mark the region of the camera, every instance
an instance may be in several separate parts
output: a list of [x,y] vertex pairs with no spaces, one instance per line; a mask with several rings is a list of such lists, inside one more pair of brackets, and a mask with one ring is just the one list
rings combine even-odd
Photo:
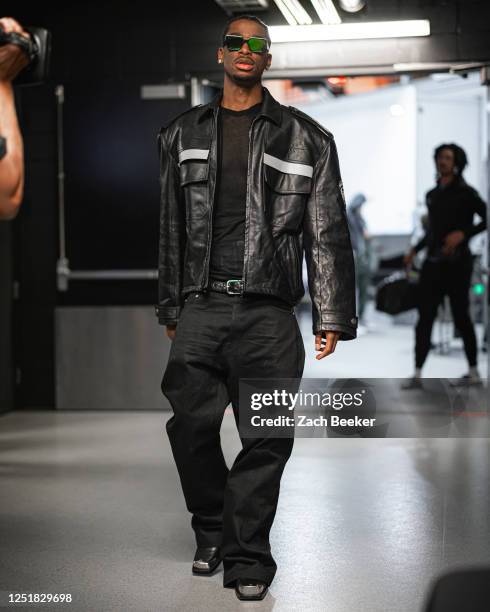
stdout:
[[17,76],[12,83],[15,85],[33,85],[40,84],[46,81],[49,75],[49,71],[51,48],[51,35],[49,31],[43,28],[35,27],[25,27],[24,29],[29,35],[29,39],[15,32],[6,32],[0,28],[0,46],[11,44],[19,46],[29,58],[29,63]]

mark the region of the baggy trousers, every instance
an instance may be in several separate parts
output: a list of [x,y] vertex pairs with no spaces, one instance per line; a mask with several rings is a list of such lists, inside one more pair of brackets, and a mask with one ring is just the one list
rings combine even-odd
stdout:
[[277,298],[233,295],[210,292],[189,294],[182,311],[162,382],[162,391],[172,405],[173,415],[165,424],[182,486],[187,508],[192,515],[191,523],[198,546],[220,546],[224,569],[223,586],[232,588],[237,578],[257,578],[270,585],[278,568],[270,551],[269,535],[276,511],[282,474],[293,447],[294,437],[240,438],[242,447],[230,469],[226,465],[220,442],[220,430],[225,408],[231,402],[237,427],[239,416],[239,378],[302,378],[305,354],[303,341],[293,309]]

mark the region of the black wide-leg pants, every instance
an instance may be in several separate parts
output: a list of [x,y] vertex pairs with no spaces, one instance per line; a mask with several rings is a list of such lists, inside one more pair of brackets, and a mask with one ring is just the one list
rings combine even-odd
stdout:
[[187,508],[192,515],[191,523],[198,546],[221,546],[224,570],[224,587],[233,586],[237,578],[258,578],[270,585],[278,568],[271,554],[269,534],[277,508],[282,473],[293,448],[294,437],[241,438],[242,448],[230,469],[226,465],[220,442],[220,430],[225,409],[231,400],[237,428],[239,415],[239,378],[300,378],[303,373],[305,354],[303,341],[293,309],[279,299],[259,296],[242,296],[211,292],[190,294],[182,310],[162,382],[162,391],[172,405],[173,415],[165,424],[182,485]]

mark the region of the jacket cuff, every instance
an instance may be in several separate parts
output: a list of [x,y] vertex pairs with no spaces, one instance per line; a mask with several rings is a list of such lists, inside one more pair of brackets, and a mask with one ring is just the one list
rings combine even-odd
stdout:
[[181,307],[169,307],[155,306],[155,313],[158,318],[158,323],[161,325],[171,325],[177,323],[180,315]]
[[323,331],[339,331],[340,333],[339,340],[351,340],[357,337],[358,316],[353,316],[348,318],[343,315],[338,315],[334,313],[325,313],[322,318],[313,322],[313,334],[315,335]]

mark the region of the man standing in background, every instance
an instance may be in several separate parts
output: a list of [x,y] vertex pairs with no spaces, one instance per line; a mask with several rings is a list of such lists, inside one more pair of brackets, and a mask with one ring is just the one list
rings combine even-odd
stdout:
[[[421,371],[430,349],[432,328],[439,307],[445,295],[449,296],[451,310],[455,326],[461,334],[469,369],[454,385],[482,385],[477,366],[477,344],[474,326],[469,311],[469,294],[472,279],[473,259],[468,243],[471,238],[486,229],[486,204],[475,189],[465,182],[463,172],[468,162],[465,151],[458,145],[451,143],[438,146],[434,153],[437,175],[437,184],[427,195],[428,220],[426,233],[405,256],[405,265],[410,266],[418,251],[427,247],[427,255],[421,270],[419,283],[418,306],[419,317],[415,328],[415,370],[413,376],[403,383],[401,388],[406,390],[422,387]],[[480,217],[480,223],[473,223],[475,213]]]

